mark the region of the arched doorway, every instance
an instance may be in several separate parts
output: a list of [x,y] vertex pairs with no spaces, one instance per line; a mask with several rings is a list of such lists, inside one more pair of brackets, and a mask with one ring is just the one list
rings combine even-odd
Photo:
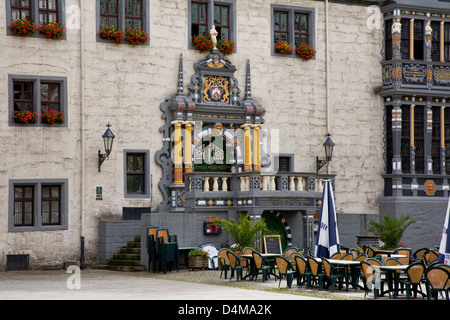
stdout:
[[265,221],[269,229],[274,231],[274,233],[280,235],[282,247],[283,251],[288,247],[292,246],[292,236],[291,231],[287,223],[285,218],[279,212],[267,211],[263,211],[262,217]]

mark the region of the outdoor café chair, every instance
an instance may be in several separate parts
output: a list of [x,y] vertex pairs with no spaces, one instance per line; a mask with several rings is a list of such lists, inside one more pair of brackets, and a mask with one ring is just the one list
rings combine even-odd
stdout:
[[311,275],[311,271],[309,270],[307,260],[301,255],[295,255],[294,258],[296,263],[297,281],[297,285],[301,287],[304,283],[310,283]]
[[423,256],[430,250],[427,248],[423,248],[416,250],[412,255],[412,259],[411,257],[412,262],[420,262],[424,261],[422,260]]
[[407,257],[403,258],[398,258],[399,261],[403,264],[410,264],[411,260],[411,254],[412,250],[409,248],[405,248],[401,247],[403,248],[397,248],[394,253],[397,254],[404,255]]
[[230,282],[233,277],[234,271],[236,271],[236,281],[238,281],[244,277],[242,277],[243,271],[244,270],[246,270],[248,275],[248,260],[246,259],[241,259],[237,256],[230,250],[226,252],[230,262],[230,268],[232,272],[230,278]]
[[279,283],[278,287],[280,287],[281,280],[283,276],[285,276],[287,281],[287,287],[290,288],[293,280],[293,277],[295,273],[295,271],[291,269],[290,264],[288,259],[282,256],[279,256],[275,257],[275,262],[278,269],[279,277]]
[[262,280],[264,283],[267,278],[269,272],[273,269],[271,265],[266,265],[266,263],[264,259],[261,254],[253,250],[252,254],[254,263],[254,268],[252,276],[254,276],[255,282],[257,279],[258,274],[262,274]]
[[330,258],[331,259],[333,259],[340,260],[342,256],[340,252],[337,252],[333,254]]
[[289,253],[288,259],[291,264],[292,269],[295,271],[296,269],[296,265],[295,256],[297,256],[301,254],[296,251],[292,251],[294,252]]
[[224,272],[225,276],[224,278],[227,279],[227,273],[229,269],[230,271],[230,262],[228,257],[227,252],[230,251],[228,248],[220,248],[218,254],[218,260],[221,264],[221,271],[220,278],[222,278],[222,275]]
[[427,295],[422,291],[421,282],[422,284],[424,279],[423,277],[425,270],[425,266],[420,262],[416,262],[409,265],[405,272],[406,278],[401,278],[400,281],[405,286],[406,290],[406,297],[408,301],[411,295],[411,291],[413,291],[415,299],[417,297],[417,293],[420,293],[424,297]]
[[307,259],[308,264],[311,275],[310,280],[307,284],[307,288],[313,287],[313,283],[318,282],[318,286],[320,291],[323,287],[323,282],[325,275],[325,274],[322,270],[322,266],[312,257],[308,256]]
[[367,261],[361,261],[361,268],[363,277],[362,278],[364,286],[365,292],[365,296],[373,290],[375,299],[378,297],[380,290],[383,291],[383,283],[381,280],[381,275],[380,270],[376,268],[376,264],[372,264]]
[[436,265],[427,269],[425,272],[425,276],[427,283],[427,296],[429,300],[434,296],[437,301],[438,297],[438,294],[444,292],[445,294],[446,300],[449,300],[449,289],[447,286],[448,282],[450,279],[450,272],[446,269]]
[[208,254],[208,268],[211,269],[215,270],[218,266],[218,248],[213,244],[209,243],[206,243],[202,244],[198,247]]
[[283,256],[287,258],[291,252],[297,252],[298,250],[298,248],[294,247],[290,247],[286,248],[283,252]]
[[[339,267],[331,264],[326,258],[322,258],[322,262],[323,268],[324,269],[327,281],[327,290],[331,284],[332,290],[333,293],[337,280],[339,283],[339,288],[343,287],[342,286],[343,281],[346,276],[346,274],[345,267]],[[347,278],[346,281],[346,289],[348,292],[348,285]]]

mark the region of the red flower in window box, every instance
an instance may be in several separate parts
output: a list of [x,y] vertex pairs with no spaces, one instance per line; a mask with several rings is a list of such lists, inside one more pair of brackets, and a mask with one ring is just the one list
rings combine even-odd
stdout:
[[288,55],[292,53],[293,53],[293,47],[292,45],[285,41],[279,41],[275,43],[275,48],[277,53],[285,54]]
[[124,39],[132,45],[134,46],[137,45],[142,45],[148,42],[149,38],[148,33],[144,31],[137,28],[133,29],[129,28],[127,30],[126,28]]
[[121,43],[122,41],[123,36],[123,32],[119,29],[118,29],[114,26],[102,26],[100,31],[98,35],[103,39],[111,40],[111,41],[117,45]]
[[308,43],[303,42],[298,46],[296,48],[296,53],[298,57],[302,58],[303,61],[305,61],[309,60],[314,57],[316,52]]
[[14,120],[15,123],[27,124],[31,124],[36,122],[38,119],[38,114],[33,112],[24,110],[25,111],[15,111]]
[[36,29],[41,33],[39,34],[45,35],[47,39],[59,40],[60,39],[65,36],[64,35],[66,30],[63,26],[62,27],[59,21],[57,22],[53,22],[46,24],[42,24]]
[[234,51],[234,42],[230,40],[224,39],[226,40],[218,40],[217,45],[217,49],[224,55],[229,55],[233,53]]
[[44,108],[41,116],[42,122],[51,125],[60,124],[64,123],[64,114],[61,112],[53,110],[46,111]]
[[213,43],[212,42],[211,35],[199,35],[197,36],[192,38],[191,43],[195,50],[197,50],[202,53],[204,52],[211,51],[214,47]]
[[10,28],[11,32],[16,36],[23,37],[27,37],[27,36],[35,33],[36,32],[36,28],[34,23],[28,19],[19,19],[12,23],[9,28]]

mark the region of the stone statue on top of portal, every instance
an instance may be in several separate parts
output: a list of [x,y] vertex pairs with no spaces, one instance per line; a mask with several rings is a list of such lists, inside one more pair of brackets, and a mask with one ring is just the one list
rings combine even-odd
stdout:
[[217,49],[216,44],[217,46],[217,37],[218,33],[215,28],[215,25],[212,25],[212,29],[210,30],[211,40],[212,38],[212,43],[214,47],[213,49]]

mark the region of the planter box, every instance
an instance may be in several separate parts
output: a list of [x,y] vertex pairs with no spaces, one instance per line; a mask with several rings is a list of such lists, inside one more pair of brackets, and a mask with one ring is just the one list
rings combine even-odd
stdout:
[[188,257],[188,268],[189,270],[198,269],[206,269],[208,266],[208,260],[202,257],[198,256],[191,256],[193,257]]

